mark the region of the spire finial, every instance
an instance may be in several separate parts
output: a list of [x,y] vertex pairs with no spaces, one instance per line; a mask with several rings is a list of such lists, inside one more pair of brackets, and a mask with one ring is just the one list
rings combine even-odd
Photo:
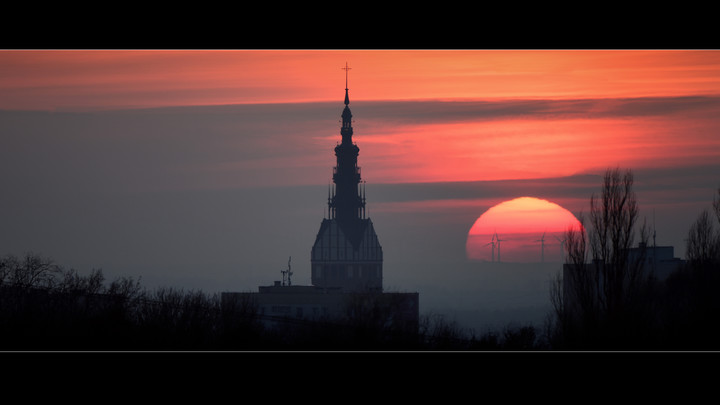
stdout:
[[349,68],[347,62],[346,63],[345,67],[341,68],[342,69],[346,71],[346,85],[345,89],[346,93],[345,98],[345,105],[348,105],[349,103],[348,90],[348,71],[352,68]]
[[340,69],[347,71],[346,72],[346,91],[348,88],[348,71],[352,68],[349,68],[347,63],[346,61],[346,66]]

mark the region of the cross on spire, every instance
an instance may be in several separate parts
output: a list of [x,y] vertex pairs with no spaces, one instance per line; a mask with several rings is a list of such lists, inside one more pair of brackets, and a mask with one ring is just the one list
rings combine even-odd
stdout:
[[347,63],[346,61],[346,66],[341,68],[341,69],[346,71],[346,91],[348,88],[348,71],[352,68],[349,68]]

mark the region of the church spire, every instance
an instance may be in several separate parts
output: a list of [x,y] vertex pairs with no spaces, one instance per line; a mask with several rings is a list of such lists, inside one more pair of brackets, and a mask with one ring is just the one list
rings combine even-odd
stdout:
[[348,67],[346,61],[346,66],[340,69],[346,70],[346,77],[345,98],[344,102],[345,106],[342,115],[342,129],[341,127],[342,143],[345,144],[352,144],[352,136],[353,132],[352,125],[352,115],[349,108],[348,81],[348,72],[351,68]]
[[347,63],[341,69],[346,71],[344,107],[342,113],[341,141],[333,148],[338,162],[333,169],[332,183],[328,190],[328,217],[323,220],[311,253],[312,279],[313,285],[321,287],[339,287],[346,291],[382,291],[382,250],[370,219],[366,215],[365,183],[361,178],[361,171],[358,165],[359,148],[353,141],[352,115],[349,106],[348,73],[350,69]]
[[350,103],[350,99],[348,98],[347,91],[347,74],[348,70],[352,69],[350,66],[349,68],[346,61],[345,63],[345,67],[343,68],[339,68],[345,71],[345,105],[351,104]]
[[333,178],[335,189],[329,203],[330,218],[335,218],[345,224],[364,218],[364,209],[365,203],[363,197],[359,194],[360,168],[357,164],[359,149],[352,141],[353,130],[352,125],[352,115],[349,108],[349,100],[347,82],[347,73],[350,69],[347,64],[342,69],[346,71],[345,105],[342,113],[341,142],[335,149],[337,164],[334,169]]

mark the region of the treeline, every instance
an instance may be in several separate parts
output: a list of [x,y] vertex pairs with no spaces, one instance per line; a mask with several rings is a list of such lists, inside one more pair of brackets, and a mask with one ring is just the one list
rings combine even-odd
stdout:
[[[710,207],[701,213],[688,230],[685,262],[666,278],[659,279],[650,272],[646,260],[650,232],[645,222],[641,223],[630,170],[613,169],[606,172],[600,194],[591,196],[589,214],[580,216],[581,227],[566,231],[566,269],[559,273],[550,290],[551,311],[544,326],[507,326],[501,331],[489,331],[479,334],[439,315],[423,315],[413,327],[398,322],[388,313],[363,302],[362,311],[352,310],[344,320],[309,321],[273,318],[271,323],[251,304],[224,306],[219,295],[168,288],[146,289],[135,279],[123,277],[108,283],[99,269],[84,275],[56,264],[51,260],[31,253],[19,258],[11,255],[0,258],[0,351],[27,350],[175,351],[338,350],[450,351],[631,350],[719,350],[720,344],[720,188]],[[629,254],[636,245],[640,254]]]
[[39,255],[30,253],[20,258],[8,254],[0,260],[0,350],[183,350],[230,346],[234,337],[242,344],[259,335],[257,324],[249,314],[224,313],[216,296],[209,296],[199,291],[186,291],[164,288],[149,291],[141,286],[140,280],[124,277],[107,284],[101,270],[94,270],[88,275],[82,275],[73,269],[66,269]]
[[704,210],[690,227],[687,238],[685,263],[680,265],[665,278],[658,278],[651,272],[652,266],[647,259],[650,253],[649,232],[646,222],[640,222],[639,209],[633,189],[633,175],[631,170],[609,169],[605,175],[600,194],[591,196],[589,214],[580,216],[581,227],[566,231],[566,268],[562,275],[558,275],[551,289],[551,299],[554,310],[549,319],[547,337],[550,347],[557,350],[718,350],[720,346],[720,231],[714,224],[720,225],[720,190],[712,203],[713,214],[710,209]]
[[173,351],[342,350],[527,350],[537,348],[539,339],[533,327],[508,327],[501,332],[489,331],[480,336],[439,315],[425,315],[411,328],[393,321],[387,314],[373,309],[362,312],[355,311],[345,320],[310,321],[274,318],[271,327],[253,304],[223,306],[219,294],[207,294],[197,290],[186,291],[163,287],[150,291],[141,285],[140,280],[124,277],[108,283],[99,268],[83,276],[73,269],[67,269],[37,254],[29,253],[21,257],[10,255],[0,258],[0,351]]

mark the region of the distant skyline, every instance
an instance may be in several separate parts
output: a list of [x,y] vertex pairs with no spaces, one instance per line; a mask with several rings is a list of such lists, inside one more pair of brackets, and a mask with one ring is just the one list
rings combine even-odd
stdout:
[[[675,246],[675,255],[683,258],[688,228],[702,209],[710,206],[720,182],[720,50],[0,50],[0,184],[4,185],[0,206],[0,255],[36,251],[83,272],[99,267],[112,276],[141,276],[148,285],[170,285],[214,291],[253,290],[278,278],[292,255],[294,284],[309,283],[309,253],[326,205],[339,134],[347,62],[354,135],[367,193],[367,208],[385,253],[384,286],[421,293],[421,305],[447,305],[465,295],[445,292],[467,290],[465,303],[506,290],[485,280],[477,285],[467,281],[468,273],[481,271],[465,259],[466,236],[475,221],[492,206],[521,196],[543,198],[576,214],[589,209],[590,195],[599,192],[603,170],[614,167],[633,169],[641,215],[658,230],[658,244]],[[512,261],[512,252],[503,250],[503,260]],[[554,252],[546,260],[560,261]]]

